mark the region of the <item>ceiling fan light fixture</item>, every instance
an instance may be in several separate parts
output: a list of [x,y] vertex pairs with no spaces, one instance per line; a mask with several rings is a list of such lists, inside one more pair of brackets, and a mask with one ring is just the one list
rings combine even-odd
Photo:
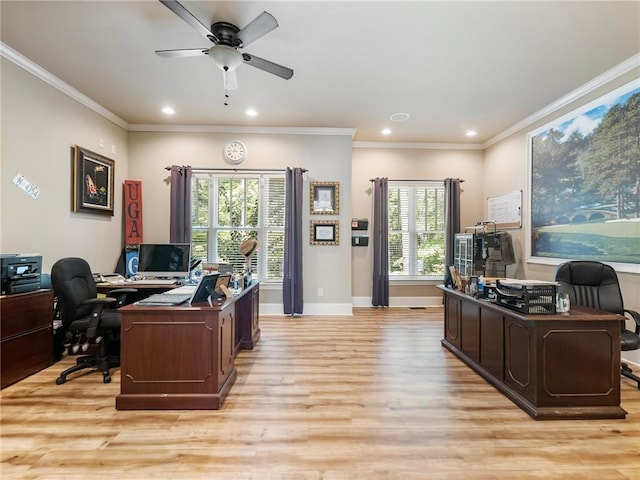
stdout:
[[224,45],[214,45],[209,50],[209,55],[219,69],[226,71],[234,71],[243,61],[242,55],[239,51],[232,47]]

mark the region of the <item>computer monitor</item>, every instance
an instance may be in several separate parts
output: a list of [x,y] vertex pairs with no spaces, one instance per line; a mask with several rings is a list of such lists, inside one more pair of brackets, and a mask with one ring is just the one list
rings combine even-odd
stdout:
[[147,277],[164,277],[179,278],[188,277],[190,272],[191,249],[191,245],[186,243],[155,244],[145,243],[139,244],[138,255],[138,267],[136,275]]

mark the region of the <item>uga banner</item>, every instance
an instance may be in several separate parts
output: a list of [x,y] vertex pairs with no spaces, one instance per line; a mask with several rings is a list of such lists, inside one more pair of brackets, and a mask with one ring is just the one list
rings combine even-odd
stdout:
[[141,181],[124,180],[124,222],[125,226],[124,239],[124,245],[137,245],[143,242],[142,213],[142,190]]

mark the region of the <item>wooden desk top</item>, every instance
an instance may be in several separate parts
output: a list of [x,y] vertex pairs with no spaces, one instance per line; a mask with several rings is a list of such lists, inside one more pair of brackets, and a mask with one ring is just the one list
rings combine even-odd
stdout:
[[625,319],[620,315],[613,313],[576,305],[572,305],[569,312],[564,313],[546,314],[524,314],[495,303],[483,298],[477,298],[462,292],[438,284],[438,288],[447,293],[464,299],[469,301],[473,301],[487,308],[500,312],[508,312],[510,316],[514,317],[527,321],[545,322],[552,321],[620,321]]

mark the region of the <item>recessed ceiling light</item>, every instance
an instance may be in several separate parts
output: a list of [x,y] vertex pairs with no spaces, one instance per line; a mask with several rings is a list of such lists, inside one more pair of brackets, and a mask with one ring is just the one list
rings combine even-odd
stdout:
[[380,132],[384,135],[388,135],[392,133],[390,129],[389,128],[385,128]]
[[257,111],[255,109],[251,108],[250,108],[245,112],[247,116],[251,116],[254,117],[258,115]]
[[405,121],[410,118],[409,114],[405,113],[396,113],[392,115],[391,114],[390,120],[396,122],[401,122]]
[[465,135],[469,137],[475,136],[478,133],[474,130],[466,130]]
[[162,108],[162,112],[167,115],[171,115],[175,114],[175,110],[171,107],[167,106]]

